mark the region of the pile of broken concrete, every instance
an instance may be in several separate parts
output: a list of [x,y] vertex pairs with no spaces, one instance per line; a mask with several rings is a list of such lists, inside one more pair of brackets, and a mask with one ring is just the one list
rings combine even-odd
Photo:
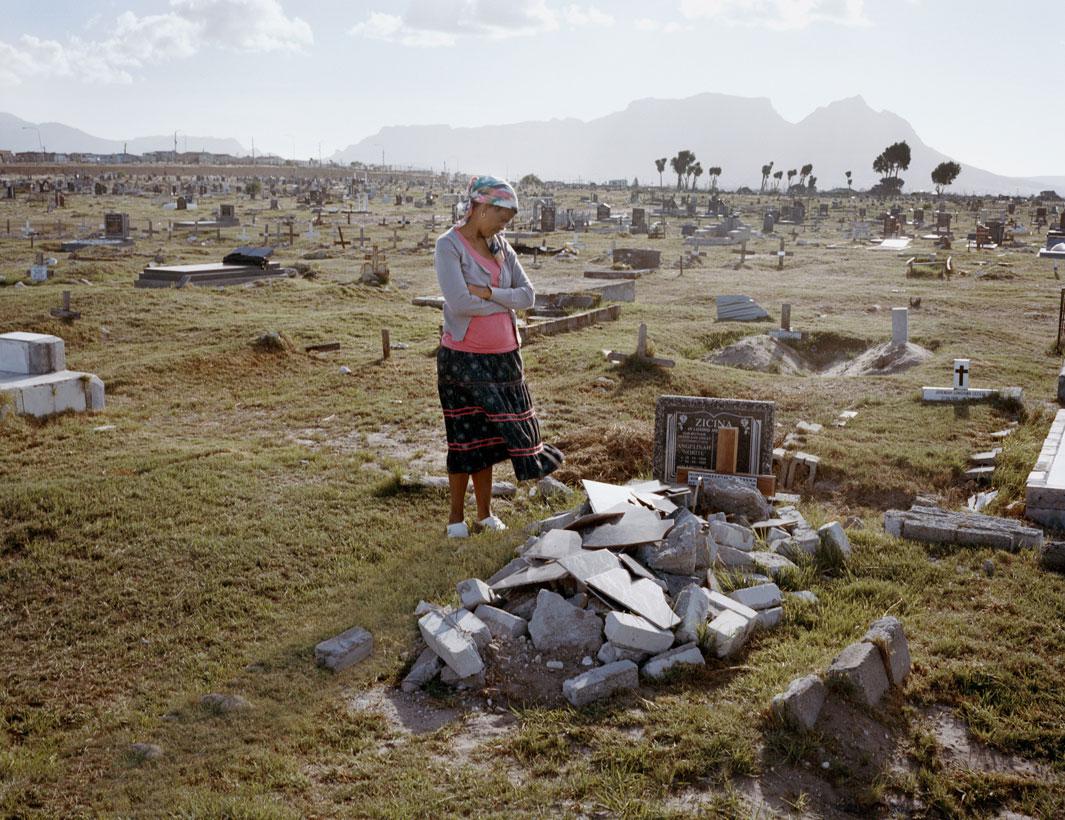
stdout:
[[[794,561],[827,549],[846,559],[851,547],[838,521],[813,530],[793,505],[775,509],[755,490],[731,481],[706,489],[695,499],[687,488],[653,482],[634,482],[624,486],[583,481],[589,499],[582,507],[542,520],[518,551],[518,556],[487,580],[472,578],[458,583],[459,608],[421,603],[415,613],[425,646],[402,683],[405,691],[414,691],[437,679],[456,688],[476,690],[508,700],[550,702],[562,697],[577,707],[639,685],[640,677],[656,681],[678,667],[704,665],[704,653],[725,659],[739,653],[755,630],[776,628],[782,621],[785,594],[816,604],[811,591],[784,593],[775,581],[798,568]],[[733,591],[725,595],[715,574],[727,570]]]

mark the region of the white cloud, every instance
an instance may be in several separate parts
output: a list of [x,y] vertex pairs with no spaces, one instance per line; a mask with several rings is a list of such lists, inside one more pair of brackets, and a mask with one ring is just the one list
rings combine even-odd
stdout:
[[650,32],[659,32],[668,34],[691,30],[691,26],[672,21],[663,22],[649,18],[637,18],[634,22],[634,27],[638,30]]
[[567,23],[573,26],[593,25],[607,27],[612,26],[615,21],[613,16],[591,5],[584,7],[576,5],[569,5],[563,11],[563,16]]
[[604,27],[614,25],[614,16],[592,5],[570,4],[557,10],[548,6],[545,0],[412,0],[401,14],[372,11],[365,20],[349,28],[350,34],[408,46],[454,46],[462,37],[498,40],[520,36],[530,36],[559,30],[563,23],[571,27],[594,25]]
[[170,0],[171,12],[140,17],[129,11],[119,14],[107,39],[89,41],[73,35],[63,42],[23,34],[13,43],[0,41],[0,85],[17,85],[28,79],[58,77],[96,83],[132,83],[134,71],[147,65],[191,57],[205,47],[221,47],[246,51],[298,50],[313,43],[313,34],[308,24],[300,18],[286,16],[278,0]]
[[864,0],[680,0],[680,13],[687,19],[705,19],[730,25],[756,26],[779,30],[790,30],[801,29],[817,23],[830,23],[847,26],[868,26],[869,22],[865,15]]

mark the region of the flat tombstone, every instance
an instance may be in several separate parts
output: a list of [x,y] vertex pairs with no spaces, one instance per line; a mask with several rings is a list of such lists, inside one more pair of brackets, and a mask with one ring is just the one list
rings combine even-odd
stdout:
[[718,430],[722,428],[736,428],[736,473],[750,475],[766,475],[772,471],[772,439],[774,428],[775,402],[665,395],[659,397],[656,403],[654,457],[654,478],[667,483],[677,483],[678,468],[713,473],[717,464]]
[[125,213],[106,213],[104,220],[106,238],[111,239],[124,239],[129,237],[129,216]]

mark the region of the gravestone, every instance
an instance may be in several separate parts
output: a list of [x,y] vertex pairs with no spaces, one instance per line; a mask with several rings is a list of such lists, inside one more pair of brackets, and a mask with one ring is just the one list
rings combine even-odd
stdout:
[[901,307],[899,308],[892,308],[892,345],[897,347],[904,346],[908,343],[908,308]]
[[660,267],[661,261],[661,251],[649,249],[615,248],[612,255],[612,263],[617,264],[626,264],[635,269],[656,269]]
[[553,206],[543,205],[540,209],[540,230],[543,232],[552,232],[556,230],[556,208]]
[[178,196],[176,202],[176,210],[187,210],[187,202],[184,196]]
[[109,239],[127,239],[129,236],[129,215],[125,213],[106,213],[104,219],[105,233],[105,237]]
[[220,204],[219,209],[219,222],[223,224],[236,224],[238,220],[237,220],[235,212],[235,206],[232,204]]
[[922,388],[922,400],[928,402],[953,402],[987,400],[995,396],[1019,400],[1023,399],[1023,390],[1019,387],[993,388],[970,388],[971,361],[967,359],[954,359],[952,371],[953,375],[953,383],[951,388],[930,387],[926,386]]
[[711,478],[722,475],[717,472],[718,429],[736,429],[736,478],[757,486],[757,477],[770,474],[772,470],[772,440],[774,428],[775,402],[665,395],[659,397],[656,403],[654,451],[654,478],[667,483],[697,483],[700,478]]
[[647,229],[646,224],[646,212],[644,208],[632,208],[631,225],[631,231],[636,232],[645,233]]
[[609,221],[611,218],[611,205],[604,203],[599,203],[597,207],[597,221]]

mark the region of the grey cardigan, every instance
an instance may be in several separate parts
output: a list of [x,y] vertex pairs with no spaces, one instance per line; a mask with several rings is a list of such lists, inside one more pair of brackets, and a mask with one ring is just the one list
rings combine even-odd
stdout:
[[[491,286],[490,273],[484,269],[453,228],[438,237],[435,248],[435,268],[440,288],[445,300],[443,311],[445,329],[455,341],[461,341],[465,336],[472,318],[506,311],[510,313],[518,340],[516,310],[523,310],[534,306],[535,292],[512,247],[504,240],[497,237],[495,241],[501,246],[503,260],[498,287]],[[492,287],[492,296],[489,300],[470,294],[468,284]]]

